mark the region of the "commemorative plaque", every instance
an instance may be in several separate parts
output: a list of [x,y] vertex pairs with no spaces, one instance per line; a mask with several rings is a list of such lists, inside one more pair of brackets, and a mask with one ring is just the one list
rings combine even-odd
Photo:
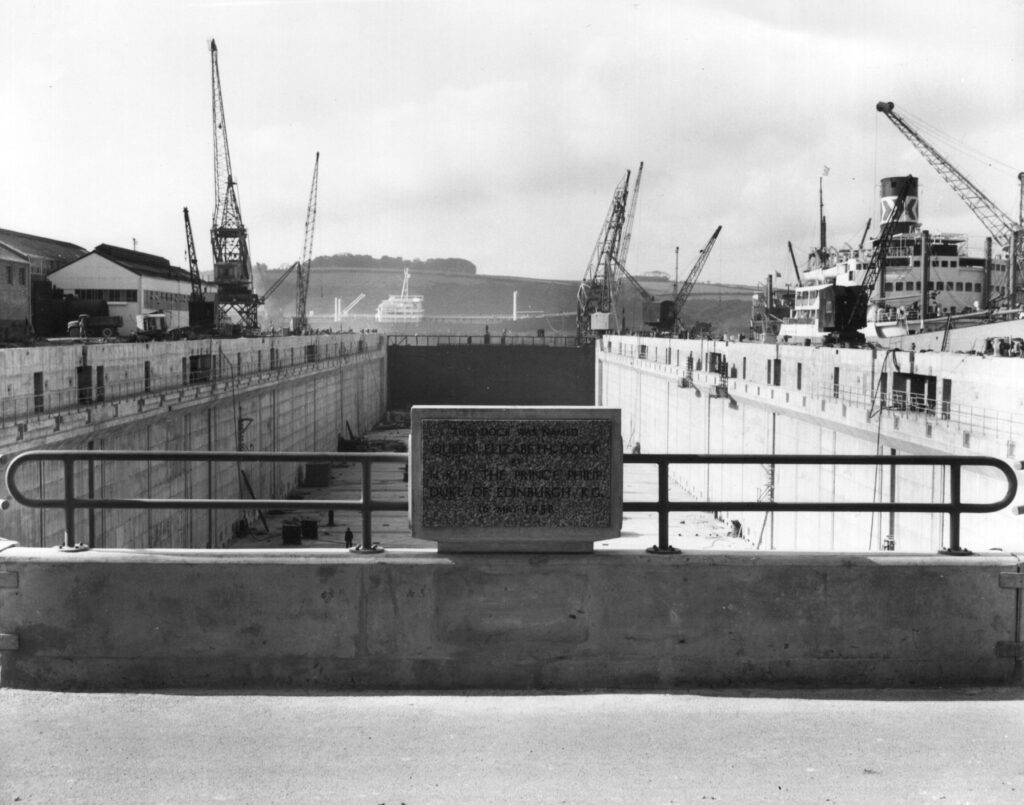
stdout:
[[439,551],[592,551],[594,541],[618,537],[621,529],[622,489],[620,410],[584,407],[451,407],[415,406],[411,413],[411,520],[413,537],[438,541]]

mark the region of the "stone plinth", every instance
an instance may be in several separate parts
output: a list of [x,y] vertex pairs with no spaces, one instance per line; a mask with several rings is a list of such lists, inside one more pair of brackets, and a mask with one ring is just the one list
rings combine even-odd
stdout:
[[412,536],[437,541],[439,551],[592,552],[594,541],[619,537],[622,519],[622,453],[619,410],[587,407],[455,407],[415,406],[411,412],[411,460],[410,489]]

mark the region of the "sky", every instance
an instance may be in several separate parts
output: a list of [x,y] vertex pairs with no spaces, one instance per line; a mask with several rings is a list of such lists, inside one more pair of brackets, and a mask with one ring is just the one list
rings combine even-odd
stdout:
[[980,250],[987,231],[889,120],[874,110],[877,101],[891,101],[938,150],[1016,220],[1024,153],[1024,0],[923,0],[840,2],[725,0],[151,0],[4,0],[0,5],[0,227],[69,241],[90,249],[101,243],[137,248],[187,267],[182,208],[188,206],[202,270],[211,269],[209,235],[214,199],[210,39],[216,40],[232,166],[253,260],[275,267],[300,259],[315,156],[321,153],[313,255],[351,253],[419,258],[464,257],[481,273],[581,281],[615,190],[626,171],[644,165],[627,267],[633,274],[675,270],[675,248],[682,278],[718,224],[724,227],[700,279],[751,285],[776,272],[791,281],[790,241],[801,263],[817,241],[820,181],[831,244],[858,243],[869,218],[877,231],[879,179],[911,173],[920,178],[920,215],[928,230],[963,234]]

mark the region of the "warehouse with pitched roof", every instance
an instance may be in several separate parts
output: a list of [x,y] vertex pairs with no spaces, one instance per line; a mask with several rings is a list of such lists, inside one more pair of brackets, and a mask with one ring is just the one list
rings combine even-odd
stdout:
[[102,243],[92,251],[49,275],[49,281],[66,294],[72,294],[79,299],[106,302],[111,316],[119,316],[123,319],[122,335],[129,335],[136,331],[136,315],[161,311],[166,314],[168,327],[172,329],[188,325],[188,311],[191,281],[189,272],[171,264],[166,258]]

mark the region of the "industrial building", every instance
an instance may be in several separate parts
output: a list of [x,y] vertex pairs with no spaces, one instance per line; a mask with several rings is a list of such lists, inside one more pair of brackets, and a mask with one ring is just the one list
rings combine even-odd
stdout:
[[2,341],[21,339],[29,336],[34,326],[32,306],[32,282],[42,280],[51,272],[79,258],[87,253],[85,249],[71,243],[5,229],[0,229],[0,337]]
[[124,320],[120,335],[131,335],[136,329],[136,315],[160,311],[166,313],[168,328],[187,327],[191,278],[189,272],[172,265],[166,258],[129,249],[103,244],[87,254],[50,274],[48,278],[55,287],[82,300],[107,302],[111,316],[119,316]]

